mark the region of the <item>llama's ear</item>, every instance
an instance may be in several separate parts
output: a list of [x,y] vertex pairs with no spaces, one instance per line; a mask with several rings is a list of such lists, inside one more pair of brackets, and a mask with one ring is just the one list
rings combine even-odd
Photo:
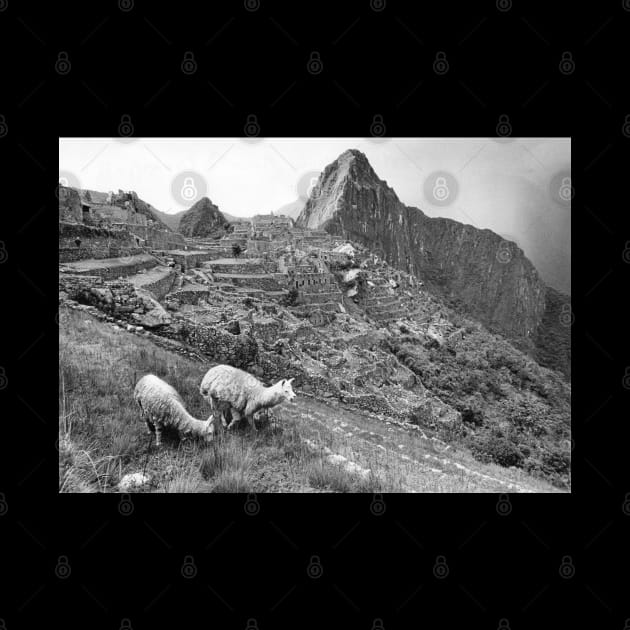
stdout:
[[293,378],[288,379],[288,383],[291,384],[295,377],[291,377]]

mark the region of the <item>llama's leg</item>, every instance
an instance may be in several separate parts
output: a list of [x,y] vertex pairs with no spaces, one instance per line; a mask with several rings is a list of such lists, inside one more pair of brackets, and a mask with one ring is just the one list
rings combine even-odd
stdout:
[[251,429],[252,433],[257,433],[257,430],[254,419],[254,415],[253,413],[248,416],[247,416]]
[[234,425],[239,423],[242,417],[240,413],[236,410],[232,408],[231,410],[232,418],[230,424],[226,426],[228,430],[232,429]]
[[155,425],[156,445],[158,447],[160,447],[162,443],[162,425],[156,422],[155,421]]
[[147,435],[151,435],[156,432],[155,431],[155,427],[149,418],[145,418],[145,422],[147,427]]

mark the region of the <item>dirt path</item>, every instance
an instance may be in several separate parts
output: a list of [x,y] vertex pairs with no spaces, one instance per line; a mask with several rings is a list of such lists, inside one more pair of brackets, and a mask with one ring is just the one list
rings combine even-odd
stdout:
[[[299,423],[301,432],[309,445],[318,445],[326,455],[347,468],[360,471],[370,470],[404,492],[538,492],[542,490],[508,478],[502,479],[497,476],[460,462],[458,457],[415,432],[332,402],[328,403],[306,396],[298,396],[295,403],[277,408],[273,413],[281,419],[296,419]],[[506,478],[511,471],[506,470]]]

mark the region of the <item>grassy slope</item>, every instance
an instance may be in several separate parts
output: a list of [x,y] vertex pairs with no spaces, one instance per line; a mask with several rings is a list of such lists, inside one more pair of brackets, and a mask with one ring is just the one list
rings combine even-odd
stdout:
[[258,435],[253,437],[246,426],[234,433],[220,435],[213,445],[207,447],[194,441],[181,442],[173,435],[160,450],[156,449],[133,402],[133,388],[141,374],[154,373],[171,383],[182,395],[192,415],[206,419],[209,410],[198,392],[198,384],[209,365],[196,362],[157,346],[151,341],[101,322],[82,312],[62,308],[60,312],[60,441],[60,492],[113,491],[123,474],[143,471],[152,477],[152,492],[378,492],[401,491],[440,492],[477,491],[507,492],[516,489],[547,492],[556,491],[546,483],[526,476],[522,471],[477,463],[466,451],[444,453],[414,433],[386,426],[382,421],[353,411],[334,408],[299,395],[297,405],[280,408],[271,416],[280,422],[260,422]]

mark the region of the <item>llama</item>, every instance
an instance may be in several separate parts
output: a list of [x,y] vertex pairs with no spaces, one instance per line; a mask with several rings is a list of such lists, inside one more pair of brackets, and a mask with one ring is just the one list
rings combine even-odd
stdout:
[[256,429],[253,416],[258,411],[271,408],[284,402],[293,400],[296,395],[293,390],[291,383],[294,379],[284,379],[271,386],[267,387],[251,374],[228,365],[219,365],[210,369],[203,378],[200,388],[201,395],[209,402],[211,409],[220,411],[223,427],[227,424],[224,415],[225,408],[231,409],[232,419],[226,429],[230,429],[244,417],[248,420],[251,427],[255,433]]
[[203,438],[207,443],[214,438],[214,419],[212,414],[207,421],[202,421],[195,418],[188,413],[180,396],[176,390],[166,382],[154,375],[149,374],[142,377],[138,382],[134,391],[134,398],[140,408],[141,414],[146,423],[149,434],[155,431],[157,447],[161,445],[162,431],[164,427],[173,427],[177,429],[180,435],[190,435]]

